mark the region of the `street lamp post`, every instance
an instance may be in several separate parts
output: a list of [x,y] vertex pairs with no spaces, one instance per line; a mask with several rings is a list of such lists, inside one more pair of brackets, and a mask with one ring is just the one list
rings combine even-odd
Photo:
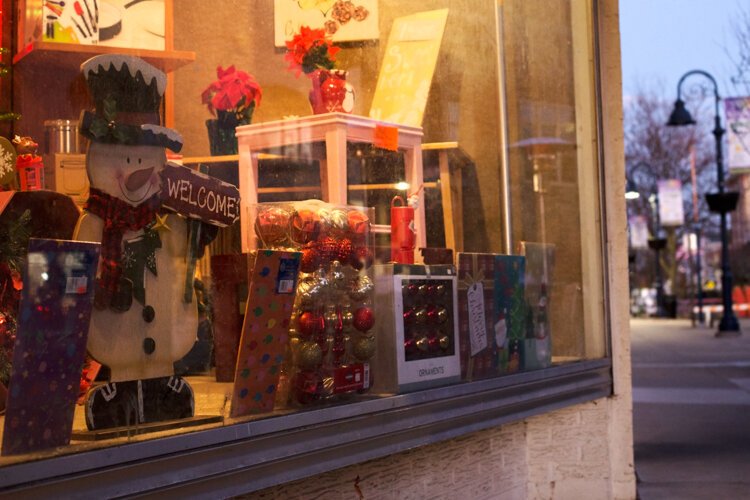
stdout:
[[738,192],[725,192],[725,182],[723,164],[722,137],[725,131],[722,127],[719,109],[720,98],[716,81],[710,74],[702,70],[691,70],[683,75],[680,79],[677,86],[677,99],[667,124],[669,126],[679,126],[692,125],[696,123],[685,107],[685,103],[681,98],[681,88],[684,81],[690,76],[697,75],[706,77],[713,85],[715,104],[715,123],[713,131],[716,147],[717,186],[719,192],[707,194],[706,199],[711,210],[720,214],[720,218],[722,285],[722,297],[723,313],[716,336],[735,336],[740,335],[739,323],[733,311],[732,294],[733,282],[729,260],[727,221],[727,213],[735,209],[738,201]]
[[[644,169],[651,175],[653,181],[650,200],[654,224],[653,236],[648,241],[648,245],[650,249],[654,250],[655,260],[655,278],[654,287],[656,291],[656,304],[657,306],[656,317],[666,317],[664,305],[664,286],[662,274],[660,258],[661,252],[666,246],[666,238],[662,237],[662,232],[658,191],[658,185],[655,177],[653,173],[653,167],[645,162],[640,162],[630,169],[631,174],[637,170]],[[630,177],[627,181],[626,198],[631,199],[639,198],[638,186]]]

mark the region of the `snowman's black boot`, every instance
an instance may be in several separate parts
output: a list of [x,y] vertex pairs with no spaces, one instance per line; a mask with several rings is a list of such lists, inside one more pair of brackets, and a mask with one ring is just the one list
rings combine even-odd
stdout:
[[137,425],[140,421],[139,414],[139,400],[138,381],[124,381],[120,382],[108,382],[90,389],[86,396],[85,403],[85,417],[87,428],[91,430],[98,430],[117,427],[128,427]]
[[193,417],[194,413],[194,403],[193,390],[186,380],[181,377],[175,376],[141,380],[143,417],[145,423]]
[[131,427],[139,424],[193,417],[194,413],[194,403],[193,390],[186,380],[178,376],[116,382],[111,382],[92,388],[86,396],[86,422],[88,430],[98,430],[117,427]]

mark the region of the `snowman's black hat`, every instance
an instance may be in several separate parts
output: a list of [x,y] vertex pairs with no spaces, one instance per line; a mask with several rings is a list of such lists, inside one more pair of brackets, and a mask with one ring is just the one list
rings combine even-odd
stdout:
[[182,148],[183,140],[179,133],[174,130],[160,126],[160,107],[166,84],[166,74],[138,57],[113,54],[104,54],[92,58],[81,64],[81,69],[95,103],[95,111],[84,111],[79,122],[80,133],[95,142],[132,145],[151,145],[165,147],[177,152]]

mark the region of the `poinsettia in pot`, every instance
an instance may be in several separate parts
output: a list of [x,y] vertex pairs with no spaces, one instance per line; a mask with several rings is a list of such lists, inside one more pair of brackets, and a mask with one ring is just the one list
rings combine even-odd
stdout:
[[335,69],[336,55],[341,48],[333,46],[331,38],[324,29],[313,29],[307,26],[301,26],[299,33],[294,36],[292,40],[286,42],[287,52],[285,58],[289,63],[289,70],[294,72],[298,78],[303,72],[311,78],[312,88],[309,94],[309,98],[313,112],[317,114],[332,112],[340,112],[351,113],[354,106],[354,91],[351,85],[346,81],[347,71]]
[[206,121],[212,155],[224,155],[237,154],[238,150],[235,130],[237,126],[250,124],[254,110],[261,104],[262,91],[260,86],[253,76],[246,72],[237,69],[233,65],[225,69],[217,67],[217,80],[210,84],[201,94],[202,102],[216,118]]

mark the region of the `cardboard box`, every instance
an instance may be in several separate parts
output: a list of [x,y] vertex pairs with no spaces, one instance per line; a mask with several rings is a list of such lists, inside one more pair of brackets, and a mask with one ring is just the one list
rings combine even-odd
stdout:
[[231,417],[272,411],[278,388],[281,366],[288,343],[288,329],[296,293],[301,253],[270,250],[258,250],[250,277],[249,292],[236,366],[231,409]]
[[376,309],[378,316],[376,325],[378,344],[374,363],[375,381],[375,390],[382,392],[406,392],[453,383],[460,380],[460,368],[458,342],[457,287],[455,267],[451,265],[430,266],[410,264],[388,264],[375,266]]
[[95,277],[100,255],[100,244],[96,243],[59,240],[31,239],[29,243],[29,257],[24,272],[16,342],[13,355],[12,370],[3,432],[2,455],[13,455],[51,449],[69,444],[71,437],[75,406],[78,395],[81,371],[86,353],[86,345],[93,303]]
[[233,382],[243,323],[247,300],[249,278],[248,273],[248,263],[249,253],[238,254],[212,255],[210,259],[211,267],[213,311],[215,376],[217,382]]
[[473,380],[492,377],[521,370],[524,343],[527,332],[527,310],[525,298],[525,257],[484,253],[459,253],[457,257],[458,269],[458,294],[459,344],[462,379]]

